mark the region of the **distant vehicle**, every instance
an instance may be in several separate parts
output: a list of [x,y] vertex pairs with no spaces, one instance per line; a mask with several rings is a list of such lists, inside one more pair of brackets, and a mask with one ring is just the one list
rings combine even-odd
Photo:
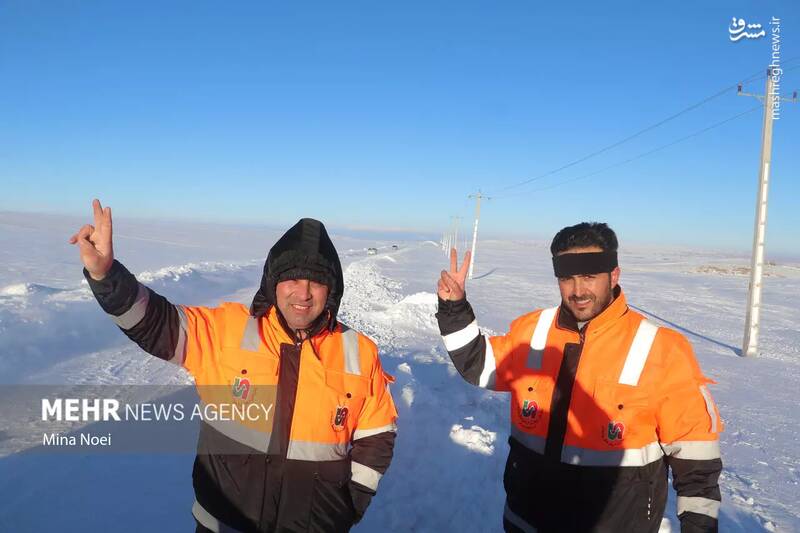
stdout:
[[399,248],[399,246],[395,244],[393,246],[392,244],[392,249],[394,250],[398,250]]
[[378,251],[377,248],[371,247],[367,249],[367,255],[376,255]]

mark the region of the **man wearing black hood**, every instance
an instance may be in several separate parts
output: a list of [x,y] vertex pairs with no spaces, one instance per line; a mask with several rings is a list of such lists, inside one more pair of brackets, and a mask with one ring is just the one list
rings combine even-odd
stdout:
[[192,477],[196,499],[192,510],[199,532],[346,531],[362,517],[392,459],[397,415],[387,384],[393,380],[382,369],[374,342],[339,322],[336,318],[344,287],[339,257],[321,222],[304,218],[284,234],[268,253],[261,284],[249,309],[239,303],[224,303],[216,308],[174,305],[138,281],[113,255],[111,211],[93,200],[95,224],[83,226],[69,241],[79,246],[85,276],[97,300],[125,334],[148,353],[186,368],[194,378],[203,404],[257,405],[265,415],[256,420],[203,420]]

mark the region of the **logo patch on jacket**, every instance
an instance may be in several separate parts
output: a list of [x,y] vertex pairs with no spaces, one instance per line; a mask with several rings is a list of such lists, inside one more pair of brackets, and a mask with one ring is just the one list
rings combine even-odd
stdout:
[[526,427],[530,428],[536,425],[541,416],[541,412],[537,402],[531,399],[525,399],[520,409],[520,424]]
[[607,444],[612,445],[617,445],[621,443],[624,437],[625,430],[625,426],[623,422],[611,421],[607,424],[606,432],[605,430],[603,437]]
[[237,376],[233,382],[232,393],[235,398],[240,398],[243,400],[247,400],[250,393],[251,386],[250,381],[246,378],[242,378]]
[[349,409],[345,406],[337,406],[332,426],[335,431],[341,431],[344,429],[349,411]]

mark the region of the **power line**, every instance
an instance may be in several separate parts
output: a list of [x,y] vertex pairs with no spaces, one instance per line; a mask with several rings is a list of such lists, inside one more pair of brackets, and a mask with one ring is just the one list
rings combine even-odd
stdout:
[[702,134],[737,119],[754,111],[762,109],[762,106],[758,105],[743,112],[711,125],[668,143],[638,155],[616,163],[598,170],[544,187],[538,188],[504,196],[496,196],[493,198],[500,199],[525,195],[532,193],[550,189],[580,180],[585,179],[643,158],[670,147]]
[[[630,141],[679,117],[695,109],[696,109],[738,87],[740,83],[743,85],[760,79],[764,79],[766,76],[762,70],[737,83],[729,86],[671,115],[620,140],[559,167],[536,176],[507,186],[497,190],[499,192],[506,191],[533,182],[571,167],[610,150]],[[795,56],[781,62],[785,64],[798,60],[800,56]],[[788,71],[784,68],[784,72]]]

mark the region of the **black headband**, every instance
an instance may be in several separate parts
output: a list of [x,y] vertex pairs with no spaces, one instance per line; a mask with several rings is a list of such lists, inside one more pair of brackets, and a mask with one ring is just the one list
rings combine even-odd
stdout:
[[603,273],[613,271],[618,265],[616,251],[604,251],[602,252],[576,253],[568,253],[556,256],[552,258],[555,277],[570,277],[575,275]]

